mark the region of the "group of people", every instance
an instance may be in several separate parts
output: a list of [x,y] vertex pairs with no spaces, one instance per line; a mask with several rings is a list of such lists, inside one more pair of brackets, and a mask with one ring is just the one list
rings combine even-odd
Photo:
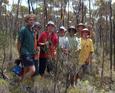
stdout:
[[[56,26],[54,22],[53,21],[49,21],[46,26],[45,31],[40,31],[42,27],[42,25],[38,22],[35,21],[36,17],[35,15],[31,14],[30,14],[25,17],[25,26],[22,27],[18,34],[18,38],[17,47],[19,55],[22,61],[23,62],[21,62],[24,67],[24,70],[22,75],[21,76],[22,81],[24,79],[31,78],[36,75],[40,75],[42,79],[44,77],[46,69],[47,69],[48,72],[50,72],[50,70],[48,70],[47,65],[49,60],[56,60],[58,54],[59,59],[61,59],[61,61],[69,63],[72,56],[76,55],[77,52],[78,54],[78,59],[75,63],[79,65],[79,67],[83,65],[84,64],[90,64],[91,62],[92,54],[94,51],[93,44],[92,40],[90,36],[91,31],[82,23],[80,23],[76,26],[78,27],[72,26],[70,26],[67,30],[64,26],[60,26],[58,31],[54,30],[56,29]],[[58,52],[60,53],[57,53]]]

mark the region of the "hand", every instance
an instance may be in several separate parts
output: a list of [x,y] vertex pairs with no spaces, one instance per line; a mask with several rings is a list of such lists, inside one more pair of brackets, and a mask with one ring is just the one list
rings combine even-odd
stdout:
[[40,51],[40,47],[38,46],[36,50],[37,51],[39,52]]
[[48,45],[50,43],[47,41],[46,40],[45,45]]
[[90,56],[86,59],[85,63],[87,64],[91,63],[91,57]]
[[68,49],[63,49],[65,48],[62,49],[63,53],[67,55],[68,53]]
[[80,53],[80,48],[79,50],[75,50],[75,54],[79,55]]
[[43,43],[40,43],[38,44],[42,46],[43,45],[48,45],[50,43],[47,41]]

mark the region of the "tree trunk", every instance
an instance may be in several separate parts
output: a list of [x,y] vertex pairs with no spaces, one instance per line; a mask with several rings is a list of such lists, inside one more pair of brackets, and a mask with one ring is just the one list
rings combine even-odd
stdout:
[[104,54],[104,50],[105,52],[104,48],[105,50],[104,39],[104,35],[103,31],[101,31],[102,33],[102,38],[101,36],[102,40],[102,48],[101,46],[102,50],[102,64],[101,68],[102,66],[101,77],[101,87],[103,85],[103,81],[104,71],[104,60],[105,62],[104,57],[105,59]]
[[69,20],[70,22],[69,13],[69,0],[68,1],[68,22],[67,26],[69,29]]
[[114,61],[113,59],[114,63],[114,72],[115,70],[115,20],[114,18],[113,27],[113,36],[114,48]]
[[0,16],[1,16],[2,4],[3,0],[0,0]]
[[33,14],[35,14],[34,8],[32,3],[31,1],[31,6]]
[[44,0],[44,29],[48,21],[47,18],[47,5],[46,0]]
[[31,0],[28,0],[28,2],[29,14],[31,13],[30,1]]
[[[110,22],[110,79],[112,82],[112,56],[113,52],[112,54],[113,49],[112,45],[113,47],[112,36],[112,10],[111,3],[112,1],[111,0],[109,1],[110,9],[110,14],[109,18]],[[111,81],[110,83],[110,90],[111,88]]]

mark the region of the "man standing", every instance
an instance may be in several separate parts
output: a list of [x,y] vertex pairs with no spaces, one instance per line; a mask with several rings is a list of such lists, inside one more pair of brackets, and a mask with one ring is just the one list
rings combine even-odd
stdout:
[[38,41],[40,47],[40,51],[39,62],[39,73],[41,76],[42,78],[44,75],[44,74],[48,61],[48,59],[53,60],[51,59],[55,59],[56,55],[56,51],[58,44],[58,36],[55,31],[55,26],[54,22],[50,21],[49,21],[46,27],[46,31],[42,32],[39,39],[39,43]]
[[40,31],[42,27],[40,23],[39,22],[35,22],[32,27],[32,29],[34,32],[34,45],[35,55],[34,56],[35,66],[36,72],[35,70],[35,75],[38,75],[39,73],[39,69],[38,64],[39,58],[40,48],[38,43],[38,39],[40,34]]
[[[59,28],[58,35],[59,36],[59,61],[63,63],[64,62],[65,63],[67,62],[67,59],[68,59],[68,48],[69,48],[69,41],[68,41],[68,37],[67,36],[65,36],[65,33],[66,33],[66,28],[64,26],[62,26]],[[64,61],[65,61],[65,62]]]
[[34,59],[35,50],[34,49],[34,32],[32,30],[32,26],[35,20],[35,15],[31,14],[30,14],[25,17],[25,21],[26,25],[22,27],[18,34],[18,38],[17,47],[19,54],[20,57],[22,61],[22,63],[24,67],[24,71],[22,76],[21,79],[24,79],[31,78],[35,72]]
[[93,43],[91,39],[89,37],[90,32],[89,29],[85,28],[81,31],[81,48],[79,56],[79,62],[80,64],[83,68],[83,74],[88,73],[90,73],[90,66],[92,58],[92,54],[94,51]]
[[86,26],[82,23],[79,23],[77,26],[78,33],[79,33],[78,37],[81,38],[81,32],[85,27]]
[[68,29],[68,36],[69,46],[68,50],[69,50],[68,54],[69,58],[69,63],[68,61],[69,65],[69,79],[71,83],[72,87],[75,83],[76,78],[76,74],[79,64],[78,57],[79,53],[78,53],[81,48],[80,46],[80,42],[78,37],[76,37],[75,33],[76,35],[76,28],[74,26],[70,26]]

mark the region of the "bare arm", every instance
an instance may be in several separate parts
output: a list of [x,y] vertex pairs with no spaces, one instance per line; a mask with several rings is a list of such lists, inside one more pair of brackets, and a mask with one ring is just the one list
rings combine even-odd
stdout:
[[39,43],[39,45],[47,45],[48,43],[48,41],[44,43]]
[[86,63],[93,63],[91,62],[92,60],[92,56],[93,52],[90,52],[90,53],[86,61]]

